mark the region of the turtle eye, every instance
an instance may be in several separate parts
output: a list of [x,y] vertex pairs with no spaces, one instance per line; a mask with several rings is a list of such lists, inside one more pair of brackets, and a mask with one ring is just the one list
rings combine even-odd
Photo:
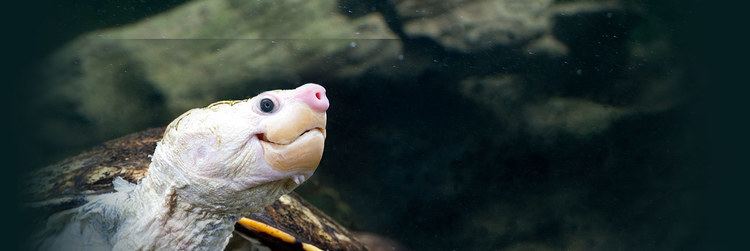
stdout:
[[268,113],[272,112],[275,106],[274,102],[270,99],[269,98],[265,98],[261,100],[259,104],[260,110],[263,112]]

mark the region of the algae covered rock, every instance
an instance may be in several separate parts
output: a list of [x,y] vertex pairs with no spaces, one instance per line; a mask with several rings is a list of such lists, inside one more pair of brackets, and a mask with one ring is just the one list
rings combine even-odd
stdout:
[[390,67],[389,62],[397,60],[401,46],[378,14],[372,14],[353,19],[337,13],[337,1],[255,1],[205,0],[190,2],[166,12],[126,26],[90,32],[81,36],[55,52],[43,66],[40,89],[46,89],[36,103],[40,111],[53,115],[39,131],[43,135],[79,135],[59,141],[81,145],[162,123],[168,118],[193,107],[201,106],[219,99],[246,97],[269,87],[290,86],[303,82],[316,81],[326,82],[357,77],[363,73],[381,67]]

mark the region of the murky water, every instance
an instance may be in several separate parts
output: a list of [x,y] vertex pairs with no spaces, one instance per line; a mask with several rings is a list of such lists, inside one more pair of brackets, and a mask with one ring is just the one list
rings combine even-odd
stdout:
[[702,208],[691,206],[704,202],[706,185],[703,153],[705,146],[695,114],[704,100],[700,99],[701,78],[685,40],[692,6],[675,2],[649,3],[638,1],[425,1],[405,0],[362,3],[355,1],[262,1],[198,0],[149,3],[136,1],[80,2],[47,11],[32,53],[22,66],[30,87],[21,94],[25,101],[22,154],[36,156],[24,163],[32,167],[44,166],[113,138],[149,128],[164,126],[182,112],[220,100],[247,98],[269,89],[292,88],[311,81],[325,86],[332,106],[328,111],[328,136],[323,160],[315,175],[297,190],[306,199],[353,231],[372,233],[393,240],[412,250],[650,250],[701,249],[707,245]]

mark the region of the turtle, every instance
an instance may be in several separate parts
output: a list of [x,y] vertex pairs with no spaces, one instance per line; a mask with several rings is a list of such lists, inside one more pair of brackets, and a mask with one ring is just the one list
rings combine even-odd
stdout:
[[266,247],[276,250],[367,250],[353,234],[292,191],[314,173],[322,157],[325,135],[326,111],[329,105],[324,88],[316,84],[305,84],[295,89],[268,91],[246,100],[222,101],[186,112],[165,127],[150,129],[109,141],[82,153],[29,173],[24,192],[25,206],[39,215],[34,225],[39,226],[31,240],[33,249],[138,249],[261,250]]

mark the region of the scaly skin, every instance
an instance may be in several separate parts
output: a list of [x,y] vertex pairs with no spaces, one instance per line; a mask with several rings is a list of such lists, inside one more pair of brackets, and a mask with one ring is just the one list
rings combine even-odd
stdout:
[[[152,157],[148,175],[137,185],[119,179],[114,182],[117,192],[95,196],[83,206],[53,215],[48,221],[47,228],[42,231],[38,248],[48,250],[112,249],[117,250],[145,250],[164,249],[219,250],[225,247],[239,217],[264,207],[295,188],[312,174],[317,167],[322,156],[325,137],[326,111],[328,104],[324,89],[318,85],[308,84],[293,90],[281,90],[266,92],[247,100],[218,102],[203,108],[190,110],[179,117],[168,126]],[[271,99],[276,106],[271,112],[263,112],[259,105],[262,99]]]

